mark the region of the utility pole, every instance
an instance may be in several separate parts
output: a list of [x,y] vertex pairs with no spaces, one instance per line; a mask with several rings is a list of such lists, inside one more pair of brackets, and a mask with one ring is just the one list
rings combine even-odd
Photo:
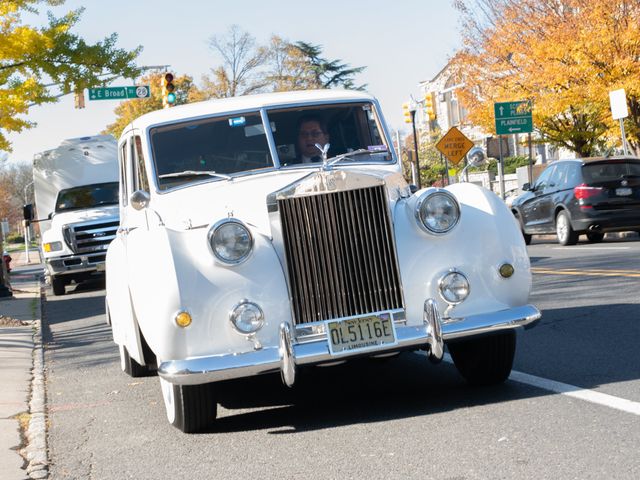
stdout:
[[417,178],[417,186],[420,191],[421,187],[421,182],[420,169],[419,158],[418,143],[415,123],[416,109],[414,105],[414,108],[410,110],[411,114],[412,127],[413,131],[413,135],[415,155],[416,162]]

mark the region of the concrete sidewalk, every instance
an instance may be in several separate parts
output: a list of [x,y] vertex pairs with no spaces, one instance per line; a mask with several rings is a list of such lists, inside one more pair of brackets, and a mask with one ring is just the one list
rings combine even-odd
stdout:
[[25,251],[10,252],[12,259],[9,280],[14,297],[0,298],[0,472],[3,480],[17,480],[48,477],[46,450],[45,408],[40,321],[41,317],[40,282],[43,269],[37,250],[31,250],[29,254],[31,262],[27,265]]

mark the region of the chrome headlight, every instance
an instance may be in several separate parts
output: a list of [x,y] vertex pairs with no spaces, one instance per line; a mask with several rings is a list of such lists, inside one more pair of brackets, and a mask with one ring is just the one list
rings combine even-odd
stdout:
[[465,300],[468,296],[470,291],[470,285],[465,275],[457,271],[451,271],[444,276],[439,282],[439,289],[442,297],[448,304],[458,304]]
[[264,321],[264,315],[262,309],[257,304],[244,300],[234,307],[230,313],[230,321],[239,333],[246,334],[254,333],[263,327]]
[[236,265],[247,259],[253,248],[253,238],[249,230],[241,221],[232,218],[228,218],[217,223],[208,231],[208,238],[209,244],[213,253],[218,260],[227,265]]
[[438,189],[424,195],[418,200],[415,214],[420,227],[429,233],[436,234],[443,234],[448,232],[455,227],[459,220],[461,211],[458,201],[452,194],[445,190]]

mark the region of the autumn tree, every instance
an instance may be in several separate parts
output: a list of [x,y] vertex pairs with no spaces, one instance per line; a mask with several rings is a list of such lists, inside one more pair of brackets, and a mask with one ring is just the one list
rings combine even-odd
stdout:
[[[102,134],[110,134],[117,138],[119,138],[124,128],[135,119],[144,114],[163,108],[161,89],[161,81],[164,73],[156,72],[147,75],[141,78],[140,83],[144,85],[151,85],[150,97],[138,99],[127,100],[120,103],[114,110],[116,121],[105,128]],[[201,99],[202,95],[194,85],[191,77],[186,75],[181,76],[176,76],[174,80],[176,99],[175,105],[179,105],[184,104]]]
[[[458,93],[469,112],[469,119],[491,131],[493,127],[493,102],[530,99],[534,106],[534,122],[543,140],[573,151],[580,156],[588,156],[602,149],[607,138],[614,133],[608,102],[608,90],[627,87],[630,110],[634,111],[638,95],[640,37],[639,26],[640,2],[629,0],[614,0],[606,2],[593,0],[457,0],[456,7],[462,12],[464,48],[455,57],[452,64],[464,86]],[[629,119],[631,136],[636,134],[634,115]],[[637,147],[639,143],[636,138],[632,143]]]
[[71,30],[80,19],[83,9],[73,10],[58,19],[49,13],[47,26],[35,27],[23,24],[22,13],[37,13],[36,5],[60,5],[65,0],[3,0],[0,4],[0,149],[10,151],[10,145],[5,135],[9,132],[18,132],[34,126],[25,116],[31,106],[57,101],[59,96],[102,84],[106,75],[134,78],[139,72],[134,62],[142,47],[127,51],[116,47],[117,37],[115,33],[94,44],[88,44]]

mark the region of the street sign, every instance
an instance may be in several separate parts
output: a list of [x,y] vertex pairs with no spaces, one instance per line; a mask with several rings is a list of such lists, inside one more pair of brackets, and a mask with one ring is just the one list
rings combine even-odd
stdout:
[[532,104],[528,101],[516,101],[514,102],[503,102],[494,104],[495,123],[497,135],[524,133],[529,133],[533,131],[532,112]]
[[452,127],[442,138],[436,145],[436,147],[452,164],[457,164],[474,145],[474,143],[463,134],[456,127]]
[[91,88],[89,90],[89,100],[120,100],[142,98],[150,98],[150,86],[126,86],[124,87],[113,87]]
[[613,119],[617,120],[628,117],[628,110],[625,91],[623,88],[618,90],[610,91],[609,93],[610,101],[610,105]]

